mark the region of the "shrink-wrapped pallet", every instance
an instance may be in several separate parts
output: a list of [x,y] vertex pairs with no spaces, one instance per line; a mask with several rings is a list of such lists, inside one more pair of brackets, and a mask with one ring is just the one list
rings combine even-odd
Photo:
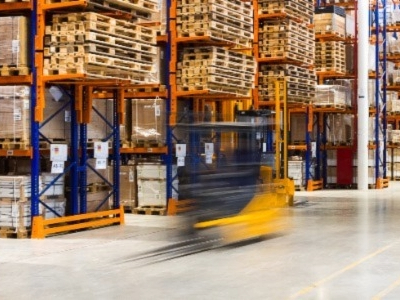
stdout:
[[341,37],[345,37],[346,33],[346,20],[345,11],[343,8],[335,6],[329,6],[325,7],[320,7],[316,9],[314,17],[314,25],[316,34],[324,34],[328,33],[337,35]]
[[0,176],[0,199],[4,198],[9,199],[23,201],[27,201],[31,196],[31,178],[28,174],[28,176]]
[[331,107],[340,108],[346,108],[346,102],[347,92],[346,87],[338,85],[316,85],[316,96],[313,102],[314,105],[319,106]]
[[354,116],[347,114],[329,114],[327,118],[327,142],[334,145],[338,145],[349,144],[353,141],[354,135],[354,125],[353,127],[354,120]]
[[[146,179],[142,179],[138,178],[137,182],[138,186],[138,207],[153,206],[166,206],[167,194],[166,190],[167,188],[167,184],[166,180]],[[178,189],[178,181],[174,180],[172,183],[173,188],[172,191],[172,198],[179,198],[176,192]]]
[[6,16],[0,17],[0,28],[2,29],[0,32],[0,40],[2,41],[0,44],[0,58],[1,74],[2,76],[13,75],[27,75],[29,71],[28,68],[29,63],[28,56],[29,43],[28,34],[28,19],[23,16]]
[[166,126],[165,104],[165,100],[161,99],[136,99],[132,101],[132,109],[131,140],[134,146],[142,146],[146,147],[151,146],[161,146],[165,144]]
[[87,160],[87,163],[88,167],[86,168],[87,172],[87,184],[88,186],[93,185],[102,186],[106,186],[106,182],[105,180],[109,181],[109,172],[108,170],[109,166],[106,167],[106,169],[96,169],[96,159],[91,158]]
[[30,95],[30,91],[29,87],[23,86],[2,86],[0,89],[0,139],[16,142],[28,143],[30,134],[30,103],[29,99]]
[[31,226],[31,208],[30,201],[20,201],[8,200],[0,199],[0,227],[10,228],[17,229],[29,227]]

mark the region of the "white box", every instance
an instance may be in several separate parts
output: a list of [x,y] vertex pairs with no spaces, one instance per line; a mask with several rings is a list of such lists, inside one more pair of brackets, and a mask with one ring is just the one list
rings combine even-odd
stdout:
[[[166,206],[167,196],[166,191],[167,185],[165,180],[156,180],[138,179],[138,207],[149,206]],[[174,188],[172,197],[177,199],[177,195],[175,189],[178,190],[178,182],[176,179],[172,184]]]
[[[166,179],[167,172],[166,169],[166,165],[157,164],[153,164],[147,163],[149,164],[143,163],[145,164],[138,164],[137,167],[137,176],[138,178],[147,179]],[[177,172],[177,166],[173,164],[172,169],[172,176],[175,177]]]

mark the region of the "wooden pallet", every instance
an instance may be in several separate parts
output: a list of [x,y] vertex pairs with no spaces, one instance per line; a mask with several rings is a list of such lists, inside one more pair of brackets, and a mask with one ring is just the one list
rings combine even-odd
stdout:
[[0,142],[0,149],[15,150],[25,150],[29,149],[30,145],[30,144],[28,141],[16,139],[15,140],[11,139],[1,139]]
[[28,238],[31,230],[24,227],[12,228],[14,227],[0,227],[0,238],[17,238],[21,239]]
[[31,70],[27,67],[22,66],[18,67],[7,66],[3,66],[0,70],[0,76],[22,76],[29,75],[30,71]]
[[164,206],[144,206],[142,207],[137,207],[133,209],[133,213],[137,214],[152,215],[166,215],[166,207]]

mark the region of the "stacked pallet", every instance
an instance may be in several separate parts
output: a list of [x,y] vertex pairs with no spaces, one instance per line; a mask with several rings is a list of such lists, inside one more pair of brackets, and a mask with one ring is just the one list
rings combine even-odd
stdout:
[[283,0],[258,0],[258,14],[260,15],[265,14],[270,15],[275,14],[283,14],[288,17],[295,19],[301,20],[305,22],[309,22],[313,17],[313,11],[314,7],[312,1],[301,0],[297,1]]
[[259,58],[286,59],[290,61],[310,65],[314,64],[315,57],[315,37],[314,30],[308,26],[308,23],[297,22],[290,19],[268,19],[260,23],[259,32]]
[[251,2],[236,0],[177,0],[177,37],[209,37],[214,40],[232,43],[246,47],[251,47],[253,38],[253,10]]
[[[286,99],[288,102],[299,103],[308,103],[315,97],[316,73],[311,69],[288,64],[273,64],[269,65],[261,65],[259,69],[258,91],[260,100],[267,101],[276,101],[276,93],[279,92],[279,99],[283,100],[285,95],[284,92],[285,89],[284,82],[286,82]],[[279,90],[276,89],[276,81],[281,81],[279,84]]]
[[0,76],[4,76],[29,75],[29,64],[28,45],[29,41],[28,36],[28,19],[23,16],[10,16],[4,17],[4,16],[0,18],[0,28],[2,29],[0,32],[0,39],[2,42],[0,46],[0,50],[2,54],[0,58]]
[[[85,4],[86,8],[99,13],[113,14],[118,15],[124,14],[128,14],[139,21],[151,21],[154,14],[158,12],[158,5],[157,1],[149,0],[131,0],[127,1],[121,0],[88,0]],[[63,3],[68,2],[74,3],[77,0],[46,0],[45,3],[49,4],[63,2]]]
[[316,72],[332,72],[344,74],[346,73],[346,47],[344,43],[339,41],[326,41],[322,42],[316,42],[315,62]]
[[155,67],[158,62],[156,42],[156,30],[127,21],[120,20],[94,13],[72,13],[68,14],[53,15],[52,26],[46,26],[44,57],[44,75],[75,74],[84,74],[89,77],[98,78],[112,78],[129,80],[135,83],[145,83],[154,82],[157,72]]
[[178,63],[177,78],[177,89],[181,91],[186,91],[207,90],[211,92],[226,93],[242,95],[248,95],[253,87],[254,83],[254,75],[256,67],[255,59],[251,56],[217,47],[210,46],[204,47],[189,47],[184,49],[181,54],[181,58]]
[[[165,214],[166,210],[167,198],[166,167],[167,166],[155,163],[142,163],[137,165],[137,178],[138,200],[138,207],[134,209],[134,213],[157,214]],[[172,198],[178,199],[177,190],[178,192],[178,181],[177,179],[173,181]],[[173,165],[172,178],[176,178],[177,168]]]
[[27,149],[29,145],[30,129],[30,88],[26,86],[2,86],[0,89],[0,124],[1,128],[0,137],[0,148],[5,149]]
[[337,85],[316,85],[316,95],[313,101],[313,105],[317,107],[327,107],[341,109],[346,109],[348,91],[345,86]]

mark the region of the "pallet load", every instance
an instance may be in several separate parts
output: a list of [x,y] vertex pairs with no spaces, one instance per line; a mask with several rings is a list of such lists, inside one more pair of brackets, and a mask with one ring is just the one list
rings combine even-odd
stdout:
[[316,95],[312,104],[317,107],[327,107],[341,109],[345,109],[347,101],[346,100],[348,92],[345,86],[337,85],[316,85]]
[[326,131],[327,139],[327,144],[332,145],[350,145],[354,138],[354,116],[350,114],[343,114],[337,113],[339,114],[329,114],[327,117],[327,127]]
[[30,203],[31,191],[31,180],[30,176],[0,176],[0,237],[8,237],[16,234],[18,238],[26,237],[30,226],[31,226],[31,207]]
[[[289,64],[268,64],[260,66],[258,80],[258,86],[259,84],[258,93],[259,99],[265,101],[276,101],[276,92],[279,92],[281,101],[285,95],[283,82],[286,81],[286,100],[289,102],[308,103],[313,100],[315,96],[316,76],[315,71],[311,69]],[[279,84],[279,91],[276,90],[276,81],[282,81]]]
[[1,149],[27,149],[30,143],[29,141],[30,133],[30,88],[26,86],[2,86],[0,89],[0,121],[1,131],[0,133]]
[[130,140],[129,142],[132,147],[161,147],[165,145],[166,135],[166,120],[164,112],[165,112],[165,100],[161,99],[132,99],[130,107],[131,111],[129,117],[126,118],[126,128],[131,129],[126,131],[130,136],[125,138]]
[[282,59],[286,59],[295,62],[309,65],[313,64],[315,59],[314,55],[315,51],[315,37],[314,30],[310,27],[308,23],[300,23],[290,19],[267,19],[260,24],[259,33],[259,58]]
[[0,50],[2,54],[0,58],[0,76],[7,76],[28,75],[30,71],[29,66],[29,56],[28,54],[29,44],[28,19],[24,16],[2,16],[0,19],[0,28],[3,28],[0,32],[0,39],[2,42],[0,46]]
[[195,1],[189,0],[177,0],[177,37],[209,37],[214,40],[232,43],[246,47],[251,47],[253,38],[253,9],[250,2],[235,0],[199,0]]
[[[137,165],[137,177],[138,199],[138,207],[134,209],[134,213],[155,214],[163,215],[166,213],[167,197],[166,167],[167,166],[155,163],[143,163]],[[178,189],[178,179],[173,181],[172,198],[178,199],[177,191]],[[173,166],[172,177],[176,177],[177,170],[176,166]]]
[[120,20],[94,13],[82,13],[58,14],[53,16],[51,26],[46,26],[45,37],[44,62],[44,75],[75,74],[84,74],[90,78],[108,78],[129,80],[134,84],[149,83],[157,83],[158,75],[156,66],[158,62],[158,50],[156,44],[156,30],[148,27],[141,26],[129,21]]
[[226,93],[237,95],[249,95],[250,92],[254,85],[254,75],[256,67],[256,63],[254,57],[236,52],[227,50],[223,48],[210,46],[204,47],[187,47],[181,53],[181,58],[178,63],[177,78],[177,89],[180,91],[185,91],[208,90],[209,92]]
[[324,41],[322,42],[316,42],[315,63],[315,67],[317,72],[334,72],[344,74],[346,73],[346,47],[344,43],[339,41]]
[[315,9],[314,21],[315,33],[323,35],[327,34],[328,35],[332,35],[336,37],[344,38],[346,35],[346,16],[345,9],[337,6],[327,6],[325,7],[319,7]]

